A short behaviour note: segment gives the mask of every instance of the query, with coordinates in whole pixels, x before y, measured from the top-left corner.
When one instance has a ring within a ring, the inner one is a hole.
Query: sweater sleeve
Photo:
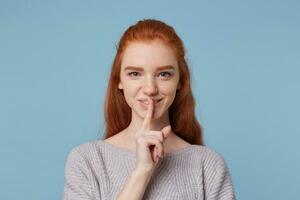
[[[229,172],[227,165],[224,159],[220,156],[218,156],[218,160],[215,164],[215,169],[213,173],[212,178],[208,186],[207,196],[207,200],[235,200],[236,198],[234,192],[233,184]]]
[[[92,178],[90,169],[89,169],[87,164],[82,156],[76,149],[72,149],[68,156],[65,168],[64,190],[63,195],[63,200],[90,200],[94,199],[93,194],[93,187],[91,183],[91,178]]]

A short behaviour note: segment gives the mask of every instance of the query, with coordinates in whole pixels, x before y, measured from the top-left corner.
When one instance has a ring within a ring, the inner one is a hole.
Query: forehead
[[[177,62],[176,57],[172,49],[166,45],[161,42],[157,41],[153,41],[149,42],[133,42],[128,45],[125,50],[122,58],[121,67],[123,68],[127,66],[140,66],[146,68],[154,68],[160,66],[171,65],[177,68]]]

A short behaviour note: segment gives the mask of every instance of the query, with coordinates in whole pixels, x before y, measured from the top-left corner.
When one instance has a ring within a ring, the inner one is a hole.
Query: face
[[[121,64],[120,81],[118,88],[123,90],[123,91],[127,104],[131,107],[133,115],[137,115],[143,118],[145,117],[147,110],[147,99],[151,97],[154,101],[154,111],[153,118],[157,119],[168,113],[168,109],[171,105],[175,97],[177,89],[180,89],[179,80],[180,75],[179,73],[179,69],[176,58],[171,48],[170,48],[161,42],[157,41],[153,41],[149,43],[143,42],[133,42],[128,45],[123,55]]]

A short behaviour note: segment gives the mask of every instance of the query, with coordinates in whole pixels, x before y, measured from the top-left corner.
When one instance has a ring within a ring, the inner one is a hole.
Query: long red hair
[[[169,114],[170,124],[174,133],[191,144],[204,145],[202,133],[202,129],[195,116],[195,101],[192,92],[190,82],[190,72],[185,57],[185,51],[183,43],[172,27],[161,21],[152,19],[144,19],[129,27],[121,37],[117,47],[117,52],[113,62],[109,81],[106,95],[104,112],[105,122],[105,130],[104,139],[108,138],[118,133],[127,127],[128,127],[131,121],[131,109],[126,102],[123,91],[118,88],[118,85],[120,81],[120,75],[122,56],[129,43],[137,41],[148,42],[155,40],[159,40],[165,44],[173,50],[176,56],[179,68],[180,74],[179,82],[181,87],[177,92],[174,100],[172,104],[169,108]]]

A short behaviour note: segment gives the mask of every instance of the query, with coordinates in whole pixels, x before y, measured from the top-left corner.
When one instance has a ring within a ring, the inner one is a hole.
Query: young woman
[[[119,42],[109,81],[105,105],[105,115],[106,127],[104,139],[89,142],[73,148],[68,157],[65,171],[64,200],[105,200],[109,199],[128,200],[153,199],[188,200],[200,199],[213,200],[231,200],[235,198],[232,182],[226,163],[221,155],[203,145],[202,130],[195,116],[195,104],[190,85],[190,73],[185,58],[185,52],[183,43],[172,27],[158,20],[147,19],[140,21],[126,30]]]

